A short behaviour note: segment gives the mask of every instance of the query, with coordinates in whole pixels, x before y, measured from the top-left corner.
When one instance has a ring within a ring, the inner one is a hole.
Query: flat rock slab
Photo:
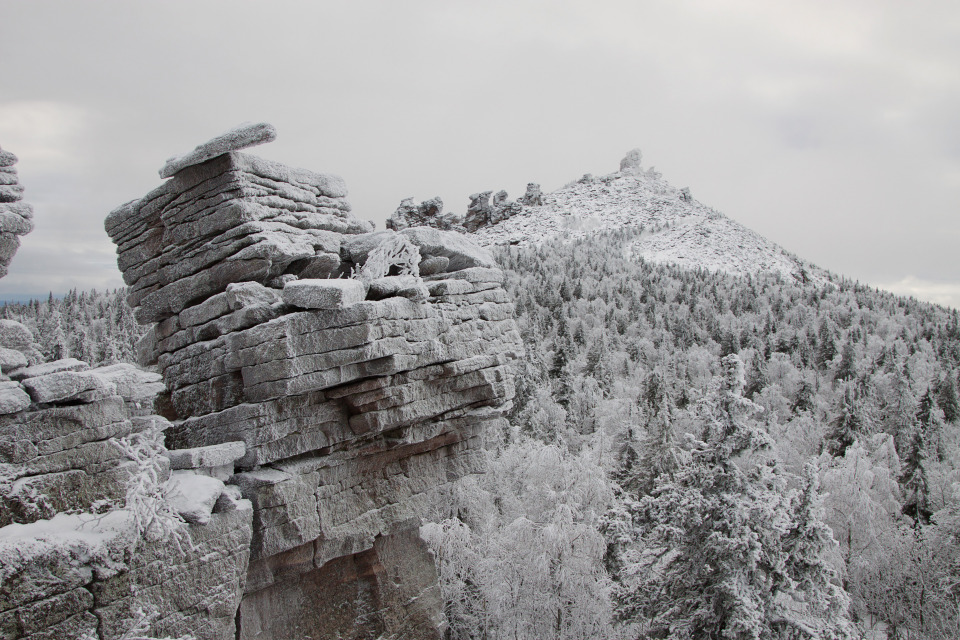
[[[185,469],[197,469],[215,467],[231,464],[245,455],[247,447],[243,441],[234,441],[220,444],[184,449],[167,451],[172,469],[178,470]]]
[[[117,386],[103,377],[93,372],[62,371],[41,376],[29,378],[23,381],[23,385],[27,390],[33,400],[40,403],[53,403],[77,400],[81,402],[93,402],[115,394]]]
[[[89,370],[90,368],[86,362],[72,358],[66,358],[24,368],[13,372],[11,377],[16,380],[23,380],[29,378],[44,376],[55,373],[68,372],[76,372]]]
[[[183,155],[170,158],[159,171],[160,178],[168,178],[185,168],[199,164],[224,154],[275,140],[277,135],[276,129],[270,123],[258,123],[241,125],[198,146],[192,151]]]
[[[322,309],[326,310],[341,309],[363,301],[366,297],[368,285],[362,281],[351,279],[307,279],[288,282],[284,287],[282,294],[284,302],[290,305],[305,309]]]

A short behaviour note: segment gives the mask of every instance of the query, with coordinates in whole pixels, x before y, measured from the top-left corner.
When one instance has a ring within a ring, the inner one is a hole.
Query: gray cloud
[[[769,3],[751,0],[655,2],[272,2],[38,2],[4,4],[0,33],[0,59],[5,61],[0,100],[0,144],[21,156],[21,179],[37,211],[37,232],[26,237],[0,292],[60,290],[121,284],[101,222],[109,210],[159,184],[156,171],[166,159],[244,120],[271,120],[281,136],[257,154],[345,176],[357,214],[381,222],[403,197],[443,197],[448,209],[463,211],[470,192],[504,187],[516,196],[531,179],[552,190],[587,172],[612,172],[624,151],[635,146],[675,184],[692,188],[694,196],[820,265],[872,284],[906,280],[960,284],[956,206],[960,199],[960,7],[948,2]]]

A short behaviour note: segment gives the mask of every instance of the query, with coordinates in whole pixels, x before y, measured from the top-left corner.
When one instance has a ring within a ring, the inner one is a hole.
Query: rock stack
[[[504,189],[494,194],[491,190],[471,195],[469,204],[463,225],[466,231],[472,233],[483,227],[492,226],[521,213],[524,206],[518,202],[508,200],[508,194]],[[493,193],[492,203],[490,200]]]
[[[237,129],[164,166],[169,180],[143,198],[117,208],[105,221],[139,321],[154,325],[140,349],[146,361],[157,363],[168,391],[160,405],[173,424],[166,429],[167,446],[190,450],[244,443],[228,486],[253,504],[251,556],[232,638],[442,636],[443,618],[432,560],[417,535],[420,516],[447,484],[480,469],[485,435],[502,427],[514,390],[510,364],[522,348],[501,273],[488,253],[459,233],[421,226],[374,233],[371,224],[352,217],[341,178],[288,167],[238,152],[239,148],[271,139],[269,124]],[[210,461],[193,463],[197,468],[214,469]]]
[[[19,236],[29,233],[33,230],[33,213],[31,205],[21,202],[24,189],[20,184],[15,166],[18,160],[13,153],[0,149],[0,277],[6,276],[9,265],[20,244]]]

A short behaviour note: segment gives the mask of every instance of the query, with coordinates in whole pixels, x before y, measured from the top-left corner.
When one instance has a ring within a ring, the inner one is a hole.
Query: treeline
[[[15,320],[30,328],[47,361],[70,357],[85,361],[94,367],[121,362],[136,362],[135,344],[145,330],[134,319],[132,311],[125,301],[126,289],[99,292],[95,290],[78,292],[75,288],[61,298],[56,298],[51,294],[46,301],[33,300],[28,303],[8,303],[0,308],[0,317]]]
[[[526,499],[524,489],[487,478],[451,500],[452,507],[429,529],[435,548],[458,547],[456,572],[440,552],[454,637],[591,637],[598,630],[560,632],[563,621],[607,606],[608,637],[848,637],[865,628],[883,628],[892,637],[960,638],[960,511],[960,405],[956,396],[960,358],[960,318],[955,311],[885,293],[840,278],[825,288],[770,274],[744,278],[653,264],[624,256],[633,233],[625,230],[572,243],[552,242],[533,249],[504,248],[500,256],[527,351],[503,456],[492,461],[495,469],[520,449],[538,461],[548,450],[570,480]],[[506,585],[523,590],[490,567],[515,565],[534,548],[542,571],[519,571],[528,582],[539,575],[536,601],[505,615],[495,594]],[[564,584],[590,579],[593,587],[551,610],[542,594],[562,592]],[[571,470],[589,458],[604,471],[604,483]],[[564,514],[569,545],[545,543],[561,526],[557,509]],[[475,594],[472,608],[463,605],[467,585]],[[540,470],[539,477],[565,476]],[[509,530],[526,542],[510,541]]]

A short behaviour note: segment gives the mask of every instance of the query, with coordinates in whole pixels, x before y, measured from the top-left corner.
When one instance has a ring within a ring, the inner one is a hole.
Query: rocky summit
[[[456,231],[411,225],[380,232],[352,215],[343,180],[336,176],[283,166],[238,151],[275,138],[272,126],[245,125],[171,160],[160,171],[168,180],[145,196],[116,208],[105,220],[138,320],[151,327],[137,348],[143,364],[159,374],[122,364],[94,369],[77,359],[40,363],[30,339],[8,326],[0,400],[0,497],[5,501],[0,529],[0,638],[190,636],[198,639],[442,637],[445,621],[432,557],[418,534],[422,515],[450,484],[481,469],[486,437],[501,427],[515,391],[511,364],[523,349],[500,271],[487,251]]]

